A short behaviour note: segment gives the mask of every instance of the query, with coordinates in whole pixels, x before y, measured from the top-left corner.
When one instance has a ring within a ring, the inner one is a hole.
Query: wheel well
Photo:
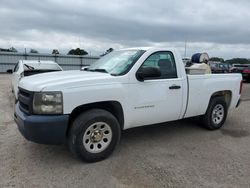
[[[69,119],[69,123],[67,133],[68,135],[69,129],[73,120],[80,114],[85,111],[92,109],[102,109],[106,110],[112,114],[116,117],[121,127],[121,130],[123,130],[124,124],[124,115],[122,107],[120,103],[116,101],[102,101],[104,102],[99,102],[87,104],[82,105],[75,108],[70,115]]]
[[[230,106],[232,97],[232,92],[230,90],[227,90],[223,91],[219,91],[214,93],[211,97],[211,99],[215,97],[223,97],[228,107]]]

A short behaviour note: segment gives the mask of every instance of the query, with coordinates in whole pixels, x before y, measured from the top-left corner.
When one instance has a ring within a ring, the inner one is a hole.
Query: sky
[[[185,40],[187,45],[186,57],[190,57],[193,54],[199,52],[207,52],[212,57],[216,56],[228,59],[236,57],[246,58],[250,58],[250,0],[244,0],[154,0],[112,0],[106,1],[94,0],[90,1],[84,0],[43,0],[39,1],[31,0],[0,0],[0,48],[9,48],[13,46],[21,52],[26,48],[28,49],[33,48],[43,53],[51,53],[52,49],[59,49],[60,53],[67,53],[70,49],[79,47],[84,49],[92,55],[99,55],[111,47],[115,49],[143,46],[166,46],[166,48],[177,48],[180,52],[182,56],[185,56]]]

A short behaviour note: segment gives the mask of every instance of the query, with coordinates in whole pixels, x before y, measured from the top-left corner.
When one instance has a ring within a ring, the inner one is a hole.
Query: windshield
[[[141,56],[145,51],[141,50],[122,50],[120,51],[115,51],[108,54],[103,57],[94,63],[86,69],[84,70],[89,71],[105,72],[108,73],[112,75],[123,75],[127,73],[132,67],[134,64]]]
[[[217,68],[217,64],[213,63],[210,63],[210,66],[213,68]]]

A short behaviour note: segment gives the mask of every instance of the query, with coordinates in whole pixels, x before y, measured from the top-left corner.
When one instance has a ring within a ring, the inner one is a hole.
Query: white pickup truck
[[[91,162],[102,160],[110,155],[115,148],[120,139],[121,131],[130,128],[182,119],[196,116],[200,116],[201,121],[204,126],[211,130],[219,129],[224,124],[229,109],[235,108],[239,105],[242,86],[242,76],[238,74],[219,74],[187,75],[180,55],[176,50],[161,48],[135,48],[113,51],[82,71],[68,71],[48,73],[28,77],[21,80],[19,86],[19,100],[15,108],[15,120],[22,135],[27,139],[34,142],[46,144],[59,144],[68,143],[70,150],[84,161]]]

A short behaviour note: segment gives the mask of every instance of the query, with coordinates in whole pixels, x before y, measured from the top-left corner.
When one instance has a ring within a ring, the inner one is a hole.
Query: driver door
[[[182,79],[178,78],[176,66],[174,58],[172,53],[167,51],[161,51],[152,54],[145,60],[141,67],[153,67],[158,68],[161,72],[161,76],[154,78],[147,78],[143,81],[137,81],[133,84],[130,85],[129,91],[132,92],[130,101],[131,101],[131,127],[139,126],[158,123],[170,121],[179,119],[181,114],[182,106],[183,90],[182,83]]]

